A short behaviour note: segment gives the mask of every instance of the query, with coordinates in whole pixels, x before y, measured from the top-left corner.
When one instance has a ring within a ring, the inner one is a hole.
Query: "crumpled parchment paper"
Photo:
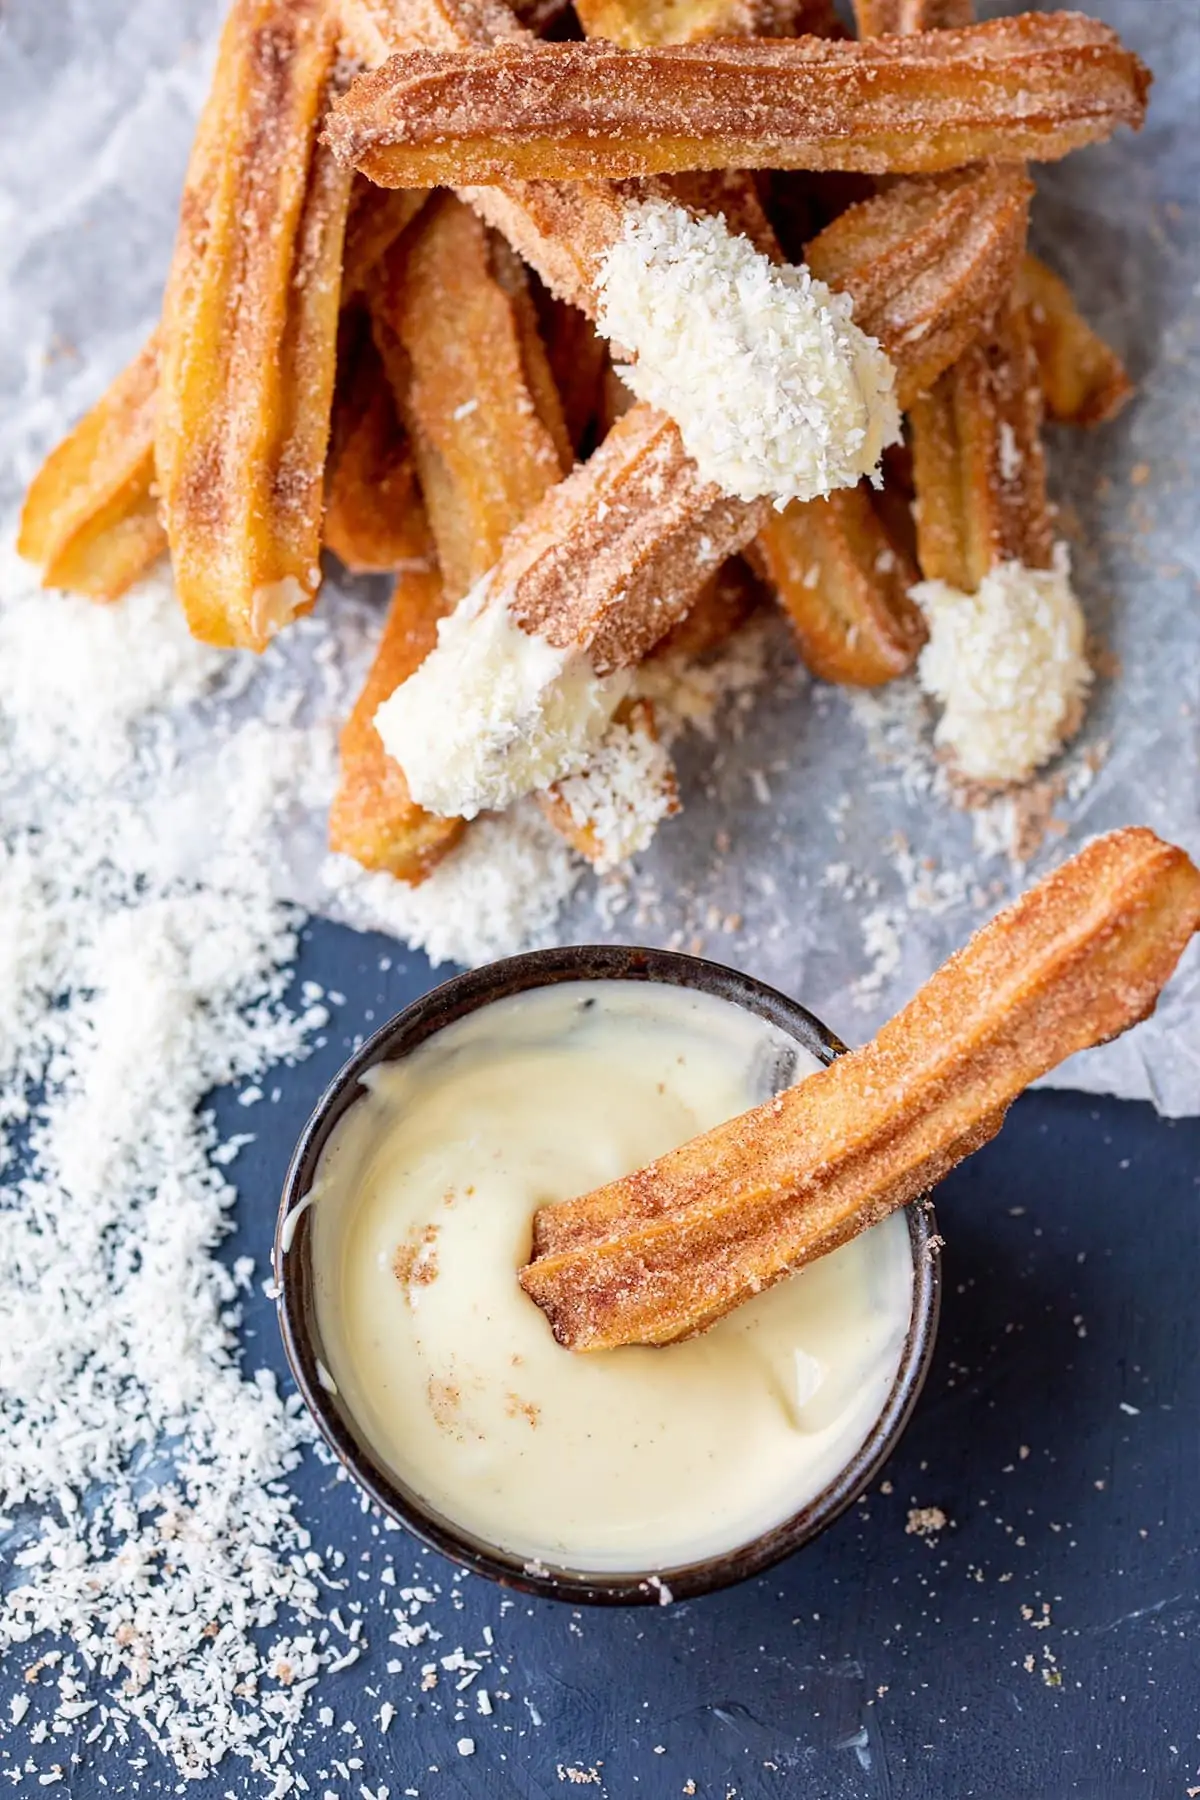
[[[582,882],[556,929],[562,941],[607,937],[691,945],[793,992],[850,1040],[865,1037],[1002,901],[1094,833],[1124,823],[1145,823],[1200,855],[1200,534],[1189,473],[1200,439],[1200,143],[1194,116],[1200,76],[1200,22],[1192,0],[1091,0],[1091,10],[1121,31],[1156,72],[1149,126],[1038,172],[1034,244],[1072,283],[1087,315],[1125,355],[1140,391],[1122,419],[1096,433],[1051,433],[1051,479],[1104,670],[1083,737],[1036,799],[1044,815],[1027,863],[1013,863],[1014,819],[1002,805],[979,817],[956,811],[940,789],[920,697],[908,683],[868,699],[813,685],[797,667],[781,630],[771,647],[771,678],[713,741],[692,737],[677,748],[686,806],[625,884]],[[0,508],[7,517],[41,456],[135,350],[157,314],[193,121],[203,95],[220,13],[220,0],[9,1],[0,27]],[[1166,1114],[1200,1113],[1200,960],[1195,945],[1154,1019],[1118,1043],[1077,1059],[1055,1076],[1057,1084],[1153,1100]],[[362,655],[361,585],[347,615]],[[322,905],[320,885],[299,877],[295,898]]]

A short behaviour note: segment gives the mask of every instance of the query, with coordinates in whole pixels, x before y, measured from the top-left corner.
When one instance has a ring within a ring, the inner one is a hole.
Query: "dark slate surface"
[[[807,1550],[758,1583],[682,1607],[614,1614],[511,1599],[380,1528],[315,1458],[297,1477],[316,1544],[346,1553],[347,1613],[359,1580],[366,1649],[355,1665],[321,1684],[296,1759],[312,1794],[458,1796],[511,1800],[570,1794],[661,1800],[687,1793],[743,1800],[1026,1800],[1129,1800],[1200,1792],[1200,1307],[1200,1121],[1168,1125],[1144,1107],[1048,1093],[1025,1098],[998,1140],[946,1183],[938,1198],[947,1280],[938,1355],[924,1397],[882,1487]],[[243,1199],[229,1254],[253,1253],[263,1272],[286,1154],[310,1106],[353,1042],[433,981],[426,964],[387,941],[316,924],[307,935],[299,974],[344,995],[325,1044],[308,1062],[262,1083],[281,1094],[246,1111],[227,1095],[218,1101],[225,1129],[258,1132],[234,1166]],[[71,1794],[181,1791],[175,1772],[151,1757],[141,1773],[91,1752],[70,1779]],[[442,1633],[441,1642],[406,1651],[388,1642],[397,1590],[379,1584],[389,1556],[400,1586],[415,1580],[439,1594],[420,1614]],[[460,1645],[470,1655],[489,1627],[492,1662],[461,1695],[453,1673],[422,1693],[420,1666]],[[248,1315],[247,1359],[284,1369],[272,1306],[257,1292]],[[186,1785],[194,1800],[262,1791],[261,1780],[228,1763],[212,1780]],[[940,1508],[947,1524],[931,1536],[906,1531],[911,1508]],[[13,1732],[0,1751],[0,1776],[20,1752]],[[385,1736],[377,1720],[384,1700],[397,1709]],[[493,1696],[490,1717],[477,1712],[477,1687]]]

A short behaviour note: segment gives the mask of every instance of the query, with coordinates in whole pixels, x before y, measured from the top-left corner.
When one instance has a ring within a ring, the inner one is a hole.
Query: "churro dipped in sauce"
[[[518,1284],[536,1209],[618,1177],[812,1072],[817,1062],[782,1032],[734,1004],[698,992],[642,982],[572,982],[499,1001],[445,1028],[403,1061],[373,1070],[366,1093],[337,1127],[320,1163],[312,1221],[318,1320],[331,1378],[381,1461],[454,1524],[524,1559],[597,1572],[662,1570],[746,1544],[812,1500],[846,1465],[875,1425],[895,1379],[911,1318],[913,1270],[907,1225],[899,1215],[740,1309],[702,1337],[665,1349],[625,1348],[599,1357],[576,1356],[556,1345],[546,1319]]]

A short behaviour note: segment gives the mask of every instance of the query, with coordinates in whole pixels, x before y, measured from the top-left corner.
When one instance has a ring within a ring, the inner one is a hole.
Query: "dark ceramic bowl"
[[[784,1522],[734,1550],[679,1567],[636,1573],[596,1573],[526,1561],[480,1538],[436,1510],[381,1463],[341,1401],[319,1378],[323,1352],[316,1312],[309,1212],[300,1212],[285,1254],[284,1221],[312,1187],[319,1159],[331,1132],[360,1095],[359,1077],[374,1065],[400,1059],[442,1028],[488,1003],[535,988],[571,981],[638,980],[693,988],[733,1003],[767,1020],[827,1064],[846,1047],[802,1006],[740,972],[684,954],[618,946],[583,946],[537,951],[459,975],[418,1000],[378,1030],[344,1066],[316,1105],[297,1146],[285,1179],[274,1247],[274,1267],[282,1334],[292,1374],[324,1437],[355,1480],[387,1514],[453,1561],[512,1588],[574,1604],[657,1604],[665,1587],[676,1600],[695,1597],[760,1573],[813,1539],[865,1491],[889,1456],[909,1419],[931,1362],[939,1310],[940,1280],[935,1219],[928,1203],[908,1208],[908,1223],[914,1270],[913,1316],[893,1389],[869,1436],[835,1481]]]

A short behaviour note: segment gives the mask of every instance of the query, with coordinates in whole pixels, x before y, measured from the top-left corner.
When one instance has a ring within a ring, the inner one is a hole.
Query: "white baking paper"
[[[1053,433],[1051,474],[1082,597],[1115,676],[1100,682],[1084,736],[1063,762],[1064,792],[1047,809],[1051,825],[1027,867],[1013,866],[1002,808],[979,819],[956,811],[940,792],[920,699],[907,683],[868,699],[813,685],[797,667],[781,628],[770,645],[771,679],[712,741],[696,736],[677,747],[686,812],[666,827],[629,882],[598,890],[588,874],[552,933],[565,941],[612,937],[693,946],[790,990],[850,1040],[865,1037],[1003,900],[1098,830],[1143,822],[1200,855],[1200,540],[1191,475],[1200,434],[1200,140],[1194,113],[1200,82],[1200,26],[1193,0],[1093,0],[1091,10],[1119,29],[1157,73],[1148,128],[1040,171],[1034,243],[1073,284],[1087,315],[1122,351],[1139,385],[1138,398],[1118,422],[1093,434]],[[192,125],[204,90],[220,9],[215,0],[8,0],[0,26],[0,504],[8,515],[39,459],[142,341],[157,312]],[[1200,1113],[1200,960],[1194,948],[1154,1019],[1126,1038],[1059,1071],[1058,1083],[1152,1100],[1167,1114]],[[300,668],[314,645],[344,642],[347,667],[364,655],[364,606],[383,591],[360,583],[322,598],[325,631],[301,635],[264,657],[237,705],[270,691],[279,657]],[[282,861],[294,897],[329,910],[319,876],[320,820],[289,829]],[[328,703],[327,665],[311,689]]]

